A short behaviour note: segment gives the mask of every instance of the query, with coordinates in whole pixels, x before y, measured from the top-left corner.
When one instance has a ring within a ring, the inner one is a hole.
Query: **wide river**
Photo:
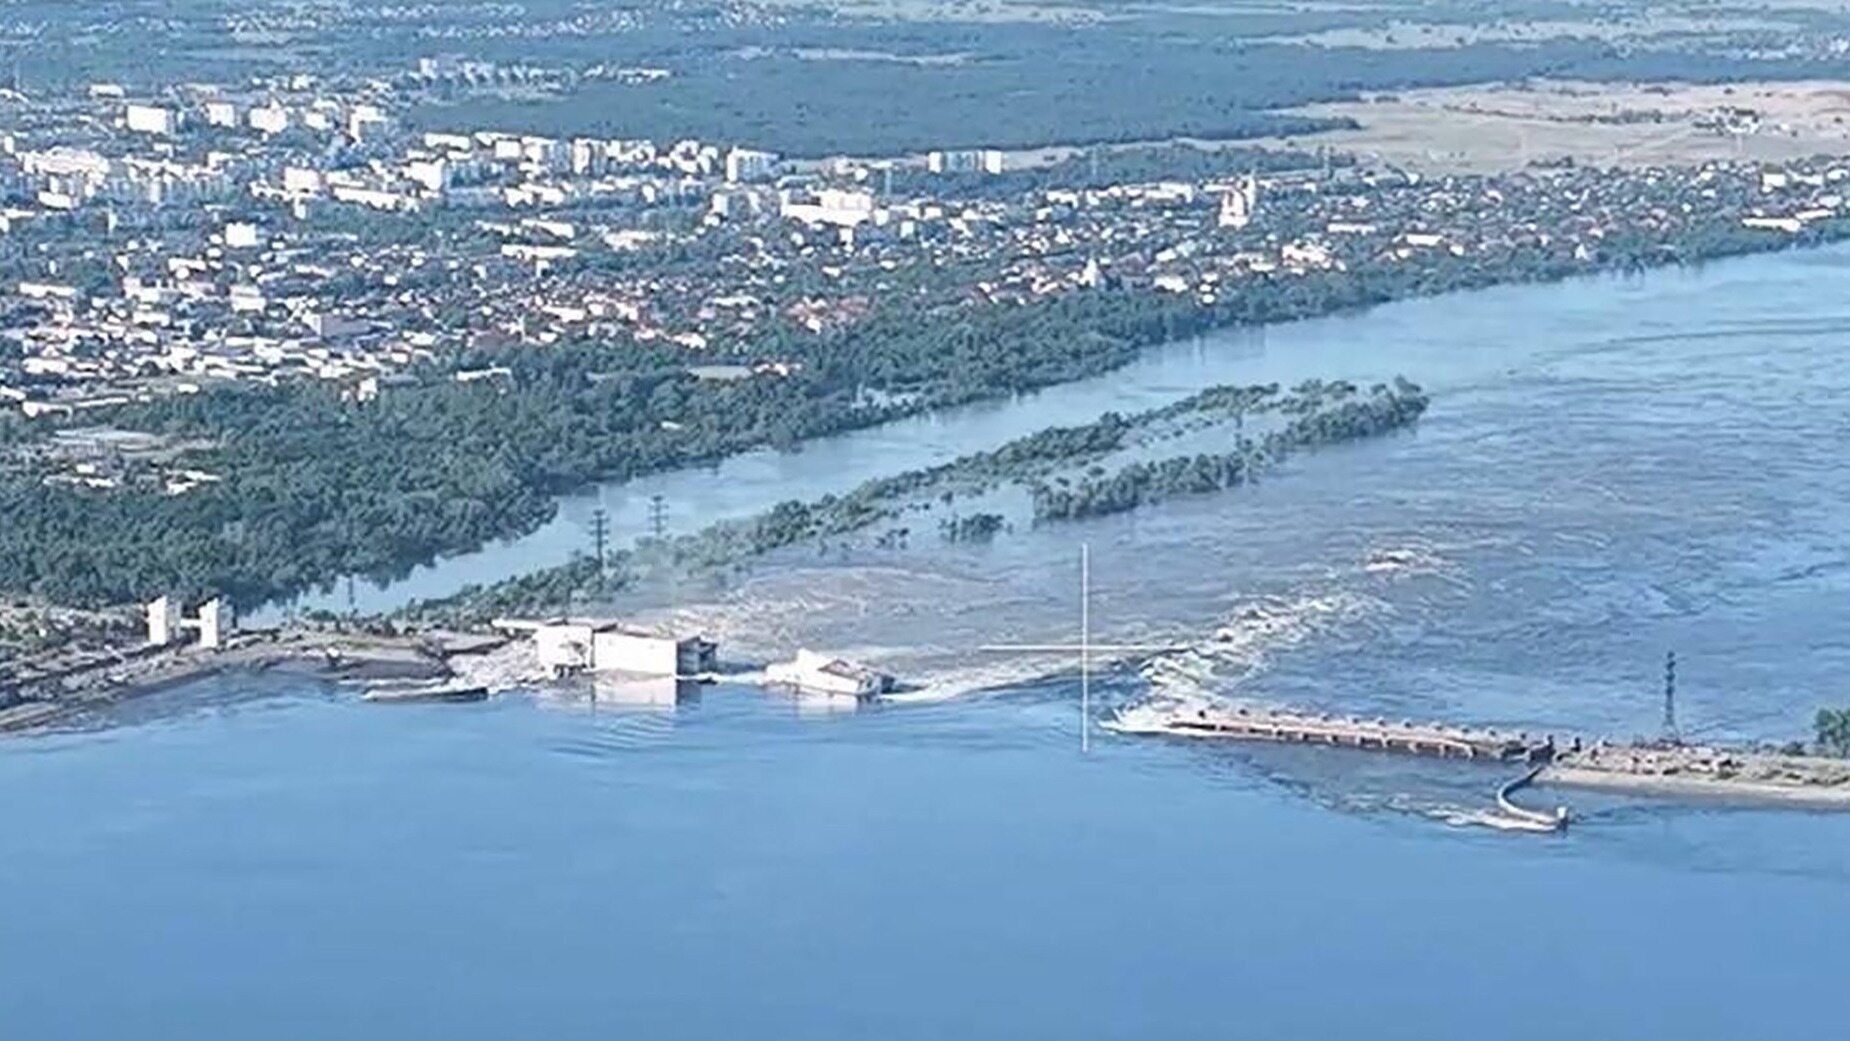
[[[341,689],[275,675],[224,679],[143,699],[84,726],[0,742],[0,784],[9,808],[0,855],[0,1036],[26,1038],[1326,1038],[1758,1038],[1842,1031],[1829,1001],[1850,966],[1850,815],[1668,804],[1545,790],[1579,817],[1566,836],[1511,835],[1477,825],[1500,771],[1347,753],[1079,738],[1077,686],[1058,661],[978,649],[988,642],[1071,638],[1078,544],[1092,545],[1097,635],[1192,645],[1100,679],[1100,708],[1143,696],[1239,697],[1588,733],[1653,733],[1661,726],[1663,653],[1679,653],[1678,725],[1692,736],[1803,737],[1819,704],[1850,705],[1850,362],[1850,248],[1734,260],[1695,271],[1496,290],[1176,345],[1112,374],[999,406],[974,408],[573,497],[545,530],[355,595],[369,609],[565,558],[600,501],[634,535],[658,493],[679,529],[961,454],[1046,425],[1161,404],[1211,383],[1410,377],[1434,402],[1415,432],[1297,458],[1255,488],[951,548],[922,526],[905,549],[806,547],[715,584],[661,577],[628,606],[704,627],[747,661],[817,643],[887,662],[927,688],[907,702],[836,714],[728,684],[667,705],[541,689],[470,706],[370,707]]]

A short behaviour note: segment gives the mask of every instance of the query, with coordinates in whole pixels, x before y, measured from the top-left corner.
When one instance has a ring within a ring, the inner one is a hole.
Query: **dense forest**
[[[1330,123],[1279,110],[1376,91],[1529,78],[1714,81],[1840,78],[1850,64],[1831,44],[1850,30],[1845,13],[1797,0],[1756,4],[1751,21],[1694,1],[1653,5],[1654,29],[1619,8],[1544,0],[1382,0],[1364,5],[1280,5],[1218,0],[1183,5],[1071,3],[1060,5],[769,5],[746,2],[524,0],[520,3],[306,4],[285,0],[87,0],[10,0],[7,57],[11,79],[33,93],[113,80],[137,88],[184,81],[246,82],[253,76],[303,74],[391,82],[421,57],[447,53],[498,66],[485,80],[415,92],[409,118],[418,128],[504,128],[551,134],[738,142],[795,155],[890,154],[949,147],[994,147],[1303,134]],[[592,72],[627,66],[662,70],[666,77],[636,86]],[[1333,29],[1385,34],[1378,44],[1318,40]],[[1392,39],[1396,29],[1416,24],[1433,28],[1420,45]],[[551,86],[539,91],[526,85],[535,72]]]
[[[1518,44],[1479,41],[1432,47],[1322,46],[1248,36],[1229,19],[1176,21],[1146,16],[1101,27],[1048,25],[948,26],[901,36],[871,26],[805,25],[718,34],[739,42],[663,53],[671,77],[644,87],[599,82],[545,100],[483,96],[422,106],[411,115],[419,125],[445,129],[506,125],[559,135],[681,137],[745,142],[795,156],[904,154],[934,148],[1016,148],[1193,138],[1293,137],[1346,125],[1346,121],[1307,117],[1288,110],[1308,103],[1352,98],[1363,92],[1520,80],[1531,77],[1715,82],[1759,77],[1791,79],[1840,77],[1847,66],[1842,56],[1764,58],[1694,46],[1644,50],[1594,36],[1545,36]]]

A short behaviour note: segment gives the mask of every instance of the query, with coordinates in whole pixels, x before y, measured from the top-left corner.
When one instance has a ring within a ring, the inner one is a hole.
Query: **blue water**
[[[1462,823],[1502,774],[1364,755],[1124,740],[1102,734],[1081,754],[1073,682],[1057,676],[948,700],[828,715],[744,688],[714,687],[671,707],[592,705],[568,696],[513,694],[470,706],[366,706],[346,690],[277,675],[224,679],[143,699],[72,730],[1,741],[0,1038],[1091,1038],[1558,1037],[1732,1039],[1843,1032],[1831,996],[1850,965],[1850,815],[1685,806],[1556,791],[1580,816],[1566,836],[1516,836]],[[997,627],[1030,639],[1067,632],[1073,549],[1093,544],[1101,631],[1192,639],[1229,626],[1241,637],[1162,681],[1333,707],[1624,733],[1656,726],[1655,670],[1666,646],[1684,657],[1686,725],[1733,737],[1797,736],[1850,660],[1850,492],[1845,250],[1755,258],[1694,272],[1495,291],[1169,349],[1122,373],[1011,405],[856,436],[776,461],[805,488],[846,480],[891,441],[926,459],[1019,427],[1157,403],[1214,380],[1411,375],[1436,393],[1417,434],[1300,458],[1256,489],[970,546],[774,561],[726,589],[679,589],[687,614],[778,641],[810,638],[875,650],[917,644],[922,674]],[[1147,694],[1146,681],[1120,671],[1097,690],[1105,706]],[[779,487],[770,477],[710,496],[720,514]],[[431,581],[512,566],[493,552],[428,572]]]
[[[119,731],[16,742],[0,762],[0,786],[10,793],[0,1016],[12,1038],[985,1037],[1553,1037],[1569,1026],[1603,1037],[1758,1038],[1835,1022],[1828,1000],[1846,967],[1850,818],[1675,809],[1590,824],[1564,839],[1535,841],[1327,811],[1247,771],[1236,757],[1108,740],[1079,755],[1059,692],[817,720],[754,694],[716,689],[672,715],[556,713],[515,701],[455,709],[357,706],[299,692],[185,711]]]

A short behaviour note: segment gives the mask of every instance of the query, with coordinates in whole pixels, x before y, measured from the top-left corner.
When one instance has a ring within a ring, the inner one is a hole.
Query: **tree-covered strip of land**
[[[1079,519],[1128,511],[1143,505],[1181,496],[1211,493],[1243,484],[1261,468],[1277,464],[1300,450],[1378,436],[1408,426],[1424,413],[1429,401],[1417,385],[1398,379],[1394,386],[1378,385],[1367,396],[1355,397],[1339,391],[1333,406],[1311,401],[1284,428],[1252,441],[1240,437],[1237,447],[1222,453],[1199,453],[1129,464],[1111,474],[1088,477],[1075,485],[1038,484],[1034,490],[1034,515],[1037,522]]]
[[[1398,380],[1363,393],[1345,381],[1309,381],[1286,392],[1276,384],[1212,387],[1173,404],[1129,415],[1109,412],[1084,425],[1052,427],[948,463],[867,481],[848,493],[805,502],[790,500],[749,518],[715,524],[699,532],[608,554],[603,562],[586,557],[495,584],[471,587],[451,597],[415,603],[392,616],[396,624],[478,625],[498,615],[554,611],[621,591],[643,566],[696,573],[722,570],[785,547],[846,535],[898,520],[906,511],[932,498],[982,493],[1004,483],[1032,491],[1037,521],[1071,519],[1123,510],[1173,494],[1224,489],[1236,485],[1249,457],[1262,451],[1275,461],[1297,450],[1379,435],[1411,424],[1427,407],[1427,397],[1415,384]],[[1227,457],[1189,456],[1154,464],[1132,464],[1106,480],[1089,479],[1065,494],[1066,509],[1047,509],[1042,502],[1053,494],[1050,475],[1089,467],[1130,445],[1136,432],[1156,431],[1188,417],[1258,416],[1274,413],[1292,418],[1255,444],[1237,437],[1238,448]],[[999,513],[979,512],[943,520],[939,530],[952,542],[980,542],[995,537],[1006,524]],[[1204,483],[1193,479],[1200,459],[1213,459],[1217,479]],[[1129,500],[1112,496],[1124,482],[1134,482],[1137,494]]]

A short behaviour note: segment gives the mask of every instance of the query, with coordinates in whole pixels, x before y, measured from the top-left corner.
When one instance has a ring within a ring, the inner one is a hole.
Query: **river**
[[[1210,383],[1411,377],[1434,401],[1416,432],[1298,457],[1257,486],[1080,524],[1013,530],[989,546],[801,547],[712,584],[662,578],[621,606],[704,626],[746,660],[813,643],[891,663],[925,688],[908,702],[833,714],[729,684],[665,705],[535,690],[472,706],[370,706],[343,690],[276,676],[223,679],[150,697],[82,727],[0,743],[0,789],[12,794],[0,910],[0,1024],[31,1038],[607,1037],[1473,1037],[1755,1037],[1834,1029],[1827,996],[1850,965],[1850,816],[1657,803],[1554,791],[1579,817],[1564,837],[1515,836],[1476,826],[1498,770],[1351,754],[1095,738],[1081,753],[1076,685],[1063,659],[980,650],[984,643],[1074,636],[1077,547],[1092,546],[1096,635],[1187,646],[1099,679],[1100,707],[1145,697],[1249,697],[1358,711],[1616,734],[1656,732],[1663,652],[1680,654],[1679,727],[1734,739],[1800,737],[1819,703],[1840,702],[1850,649],[1850,439],[1848,248],[1732,260],[1697,270],[1496,290],[1174,345],[1116,373],[997,406],[968,409],[572,498],[546,530],[363,594],[364,609],[553,561],[583,542],[588,511],[601,501],[632,534],[658,492],[681,528],[949,457],[1048,425],[1168,402]]]

